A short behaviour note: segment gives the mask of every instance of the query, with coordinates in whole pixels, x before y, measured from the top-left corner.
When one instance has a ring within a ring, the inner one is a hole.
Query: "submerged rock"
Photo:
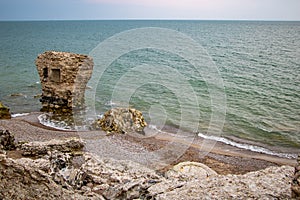
[[[294,177],[293,178],[291,187],[292,193],[292,197],[298,200],[300,200],[300,153],[298,156],[297,163],[295,167]]]
[[[0,151],[1,149],[6,150],[12,150],[16,148],[16,146],[14,140],[15,140],[14,135],[13,135],[7,130],[0,130]]]
[[[2,102],[0,102],[0,119],[10,119],[11,118],[10,109],[4,105],[3,106]]]
[[[120,133],[123,134],[129,132],[136,132],[143,133],[144,127],[148,126],[147,125],[141,112],[135,109],[131,108],[113,108],[105,113],[103,117],[95,122],[95,126],[96,128],[100,128],[108,133],[112,132],[116,133]]]
[[[12,97],[25,97],[27,96],[22,93],[14,93],[9,95]]]

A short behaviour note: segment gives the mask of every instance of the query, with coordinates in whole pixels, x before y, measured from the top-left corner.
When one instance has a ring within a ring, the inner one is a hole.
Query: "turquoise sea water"
[[[236,138],[276,147],[288,147],[298,149],[300,145],[300,22],[266,22],[244,21],[40,21],[42,22],[0,22],[0,100],[11,108],[12,113],[20,113],[38,111],[41,106],[38,99],[33,97],[42,92],[34,62],[38,54],[48,50],[63,51],[88,54],[101,42],[110,37],[125,30],[144,27],[156,27],[167,28],[178,31],[187,35],[202,45],[217,67],[223,80],[226,97],[226,116],[222,136],[226,138]],[[118,102],[110,102],[115,85],[132,66],[144,64],[151,66],[169,66],[179,71],[193,88],[198,98],[198,104],[194,111],[200,113],[200,118],[195,120],[199,123],[199,132],[205,134],[209,125],[211,114],[211,104],[209,91],[205,80],[193,75],[190,64],[179,56],[171,53],[155,49],[141,49],[122,56],[114,62],[105,72],[97,87],[96,104],[97,112],[102,113],[111,107],[112,103],[118,106]],[[142,84],[131,96],[130,105],[142,110],[148,120],[151,114],[149,110],[154,109],[163,110],[167,116],[166,123],[175,127],[180,125],[180,103],[175,93],[163,85],[152,83]],[[155,126],[160,121],[151,119]]]

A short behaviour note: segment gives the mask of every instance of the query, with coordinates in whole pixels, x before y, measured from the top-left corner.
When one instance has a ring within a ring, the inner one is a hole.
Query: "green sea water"
[[[200,44],[210,57],[217,68],[223,81],[226,98],[226,112],[224,125],[221,137],[226,138],[236,138],[280,148],[287,147],[298,150],[300,145],[300,22],[267,22],[245,21],[40,21],[33,22],[0,22],[0,100],[11,108],[12,113],[22,113],[38,111],[41,106],[39,99],[33,97],[41,92],[39,77],[34,63],[38,54],[48,50],[63,51],[88,54],[102,41],[123,31],[145,27],[156,27],[172,29],[187,35]],[[200,114],[199,119],[187,118],[188,121],[199,123],[199,132],[205,134],[209,125],[212,111],[210,95],[207,84],[203,78],[193,75],[193,68],[189,62],[178,55],[156,49],[149,49],[145,48],[127,53],[115,60],[102,76],[97,88],[95,99],[97,112],[101,114],[112,106],[122,106],[122,102],[112,101],[112,94],[117,83],[128,70],[138,65],[161,66],[167,66],[180,72],[192,87],[198,99],[198,103],[194,110]],[[150,115],[153,108],[164,110],[164,115],[155,117],[166,117],[165,122],[168,126],[178,127],[181,119],[181,105],[174,91],[164,85],[152,83],[144,83],[131,96],[129,104],[142,111],[149,122],[150,117],[153,125],[159,126],[160,120],[153,120]],[[164,77],[169,78],[174,81],[177,77]],[[188,101],[189,95],[185,94],[185,97]],[[175,87],[184,87],[179,84]],[[149,75],[154,71],[148,71]]]

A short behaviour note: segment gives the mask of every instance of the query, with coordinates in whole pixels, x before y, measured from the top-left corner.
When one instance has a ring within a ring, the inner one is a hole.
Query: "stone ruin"
[[[81,110],[84,106],[84,95],[87,83],[91,77],[93,68],[93,59],[86,55],[72,53],[62,52],[48,51],[44,53],[37,56],[36,63],[35,61],[40,78],[40,80],[42,87],[42,95],[40,100],[42,103],[42,112],[48,112],[56,114],[67,114],[72,113],[73,110],[77,109]]]
[[[75,112],[84,109],[84,96],[87,83],[91,77],[93,68],[93,59],[89,56],[78,54],[62,52],[49,51],[37,56],[36,63],[37,69],[39,74],[42,87],[42,95],[40,100],[42,103],[42,107],[41,111],[56,114],[51,116],[49,118],[61,120],[60,116],[71,115]],[[129,108],[113,108],[105,113],[103,118],[98,120],[93,124],[94,128],[103,130],[108,133],[112,132],[117,133],[137,132],[142,133],[145,126],[147,125],[141,112],[135,109]]]

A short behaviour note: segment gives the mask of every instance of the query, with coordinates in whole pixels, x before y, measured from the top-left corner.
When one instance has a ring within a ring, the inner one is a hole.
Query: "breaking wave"
[[[198,133],[198,136],[202,138],[211,140],[219,142],[232,146],[242,149],[249,150],[254,152],[266,154],[280,157],[285,158],[289,158],[289,159],[298,157],[294,154],[282,153],[275,152],[263,147],[252,145],[248,144],[240,143],[230,140],[226,138],[215,136],[211,136],[205,135],[201,133]]]
[[[42,114],[38,116],[38,119],[41,124],[48,127],[54,128],[60,130],[68,131],[75,130],[70,125],[65,122],[66,121],[52,119],[48,114]]]
[[[29,113],[17,113],[15,114],[11,114],[11,116],[12,118],[24,116],[31,114]]]

